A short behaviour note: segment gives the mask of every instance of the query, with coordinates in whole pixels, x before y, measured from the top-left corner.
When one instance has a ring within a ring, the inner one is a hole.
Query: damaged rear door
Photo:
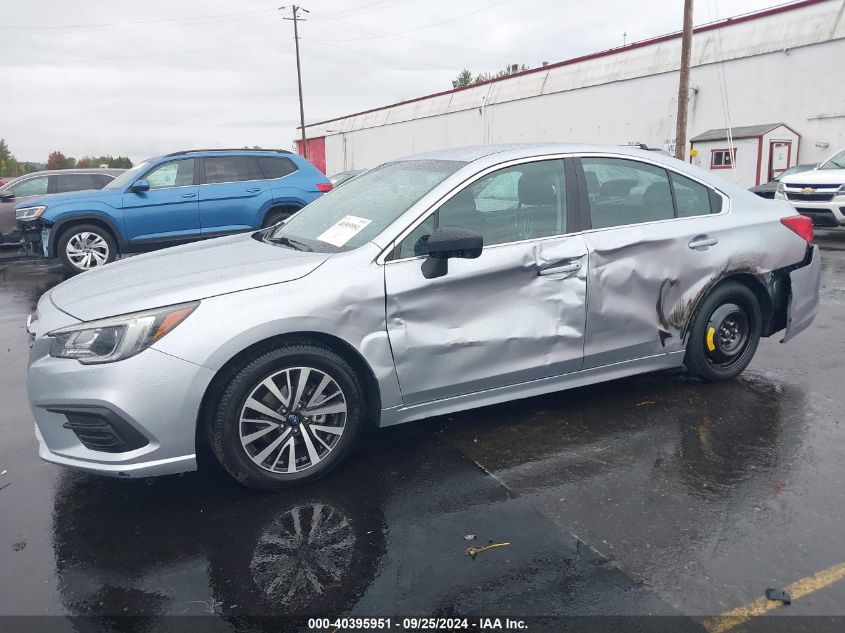
[[[591,368],[683,349],[685,330],[692,311],[706,288],[729,266],[733,249],[730,232],[720,213],[725,202],[722,196],[705,184],[649,162],[604,155],[584,155],[578,161],[583,193],[581,199],[584,225],[593,228],[583,233],[589,251],[588,300],[584,369]]]
[[[385,264],[386,310],[388,332],[405,405],[410,405],[471,393],[579,370],[582,366],[587,267],[587,248],[581,235],[566,235],[577,212],[577,193],[566,183],[575,183],[575,162],[558,158],[553,160],[534,159],[484,173],[437,208],[403,238]],[[421,269],[426,257],[425,243],[434,229],[449,226],[464,228],[482,233],[485,247],[477,259],[448,259],[448,272],[441,277],[426,280]]]

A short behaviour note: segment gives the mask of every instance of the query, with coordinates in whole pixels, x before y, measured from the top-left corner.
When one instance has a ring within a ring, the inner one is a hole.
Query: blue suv
[[[145,251],[191,241],[269,226],[281,221],[332,188],[328,179],[307,160],[291,152],[272,150],[192,150],[150,159],[125,172],[100,190],[68,193],[29,199],[16,207],[16,220],[26,242],[36,251],[50,258],[58,257],[69,272],[76,273],[113,261],[118,254]]]

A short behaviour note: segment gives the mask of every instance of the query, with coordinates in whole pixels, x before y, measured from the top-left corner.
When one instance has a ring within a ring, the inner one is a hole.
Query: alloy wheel
[[[82,270],[86,270],[107,263],[109,256],[109,246],[105,239],[96,233],[85,231],[71,236],[66,245],[65,250],[68,260],[76,267]]]
[[[241,445],[249,458],[261,468],[273,473],[299,473],[317,465],[336,447],[344,431],[347,417],[347,399],[336,380],[324,371],[311,367],[290,367],[270,375],[253,388],[241,409],[239,421],[239,434]]]

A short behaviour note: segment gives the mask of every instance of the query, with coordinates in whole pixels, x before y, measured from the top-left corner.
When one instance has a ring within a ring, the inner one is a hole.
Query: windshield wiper
[[[285,236],[279,237],[265,237],[264,241],[275,244],[279,244],[293,249],[302,251],[313,252],[314,249],[305,243],[301,241]]]

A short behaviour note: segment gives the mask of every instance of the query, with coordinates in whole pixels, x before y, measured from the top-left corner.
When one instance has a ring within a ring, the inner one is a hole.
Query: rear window
[[[677,217],[690,217],[700,215],[706,215],[712,213],[712,201],[709,188],[697,182],[676,173],[671,173],[671,178],[677,211]]]
[[[594,157],[584,157],[582,162],[586,180],[592,224],[592,228],[606,228],[675,218],[673,201],[668,174],[664,169],[646,163],[625,159]]]
[[[283,177],[297,171],[298,169],[294,162],[287,158],[264,156],[260,156],[258,159],[264,174],[267,179],[274,179]]]
[[[61,175],[56,175],[56,191],[57,193],[97,189],[99,188],[92,174],[63,174]]]
[[[206,184],[259,180],[264,179],[255,157],[247,156],[221,156],[204,159]]]

